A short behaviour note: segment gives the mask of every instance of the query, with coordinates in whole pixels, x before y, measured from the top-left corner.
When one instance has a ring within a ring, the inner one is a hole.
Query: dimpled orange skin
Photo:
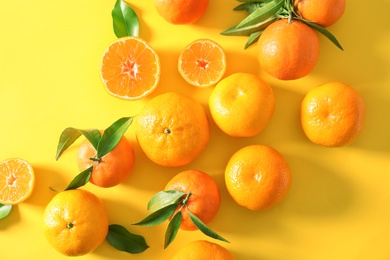
[[[365,118],[365,107],[364,102],[360,95],[352,88],[340,82],[329,82],[310,90],[304,98],[301,105],[301,125],[306,136],[314,143],[325,146],[332,147],[336,147],[348,145],[357,138],[363,129]]]
[[[291,172],[287,162],[284,158],[278,151],[271,147],[263,145],[252,145],[239,149],[230,159],[225,170],[225,183],[228,191],[234,200],[240,205],[254,211],[267,209],[280,203],[287,196],[291,183]]]
[[[89,160],[96,156],[96,150],[86,138],[80,145],[77,156],[77,162],[80,171],[83,171],[92,165],[93,165],[92,175],[88,181],[98,186],[106,188],[115,186],[124,181],[131,175],[135,162],[135,152],[130,142],[123,136],[115,148],[110,152],[102,157],[101,162]]]
[[[203,240],[197,240],[188,244],[179,250],[174,256],[172,260],[226,260],[234,260],[235,258],[227,249],[218,244],[211,242]]]
[[[296,7],[303,18],[310,21],[318,24],[324,27],[328,27],[336,23],[343,15],[345,11],[346,4],[346,0],[295,0],[294,5]]]
[[[212,221],[216,215],[220,207],[221,199],[220,193],[217,184],[213,178],[206,173],[196,170],[186,170],[174,176],[166,185],[165,190],[177,190],[185,192],[192,192],[187,203],[188,209],[206,224],[206,225]],[[192,222],[188,214],[186,207],[181,210],[182,216],[182,221],[179,229],[191,231],[198,229]]]
[[[202,105],[193,99],[184,95],[172,92],[168,92],[155,97],[148,102],[140,113],[135,123],[135,131],[138,143],[140,147],[147,157],[154,162],[162,166],[171,167],[182,166],[191,162],[199,156],[206,147],[209,141],[210,135],[209,122],[205,111]]]
[[[271,119],[274,112],[275,104],[273,92],[270,86],[256,75],[248,73],[235,73],[225,78],[217,84],[209,98],[209,106],[212,118],[216,124],[222,131],[231,136],[238,137],[251,137],[259,134],[264,129]]]
[[[157,11],[160,16],[170,23],[175,24],[190,24],[195,22],[199,20],[204,14],[208,6],[209,0],[154,0],[154,4]]]
[[[44,233],[49,243],[59,252],[67,256],[79,256],[87,254],[91,252],[101,245],[105,239],[108,232],[108,215],[105,207],[101,200],[95,195],[88,191],[80,189],[58,192],[47,205],[44,210],[43,227]]]
[[[320,42],[316,31],[305,24],[297,20],[292,20],[291,23],[286,19],[280,19],[267,27],[263,32],[258,41],[258,58],[262,69],[275,78],[283,80],[293,80],[301,78],[309,74],[314,68],[318,62],[320,51]]]

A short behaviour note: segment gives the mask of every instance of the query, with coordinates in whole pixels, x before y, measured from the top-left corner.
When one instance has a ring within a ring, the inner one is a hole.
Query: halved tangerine
[[[33,169],[31,165],[27,161],[17,158],[13,158],[0,162],[0,204],[16,204],[21,202],[29,198],[32,193],[34,187],[35,177]]]
[[[103,83],[110,94],[121,99],[132,100],[139,99],[153,92],[159,83],[160,75],[160,62],[158,54],[155,51],[145,40],[135,36],[130,36],[121,38],[111,43],[106,50],[103,55],[101,67],[101,76]]]
[[[178,70],[181,75],[188,83],[197,87],[208,87],[214,85],[220,81],[226,70],[226,57],[223,48],[217,43],[209,39],[198,39],[186,46],[180,55],[178,62]]]

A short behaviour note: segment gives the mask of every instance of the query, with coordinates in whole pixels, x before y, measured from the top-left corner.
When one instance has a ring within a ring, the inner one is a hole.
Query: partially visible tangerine
[[[139,99],[153,92],[159,83],[160,75],[160,62],[158,54],[155,51],[146,41],[138,37],[132,36],[120,38],[111,43],[105,51],[102,58],[101,70],[100,72],[103,83],[109,93],[114,96],[122,99],[131,100]]]
[[[34,171],[31,165],[26,161],[22,159],[18,158],[13,158],[0,162],[0,204],[17,204],[24,201],[30,197],[33,191],[35,183],[35,176]]]
[[[170,23],[175,25],[180,24],[190,24],[195,22],[199,20],[203,16],[206,11],[208,6],[209,0],[154,0],[154,5],[159,15],[164,19]]]
[[[196,240],[186,245],[177,252],[171,260],[234,260],[235,258],[230,251],[229,251],[224,247],[216,243],[204,240]]]
[[[320,25],[324,27],[328,27],[336,23],[343,15],[345,10],[346,4],[346,0],[295,0],[294,5],[298,10],[298,11],[303,18]]]
[[[184,48],[179,57],[178,62],[178,70],[180,74],[188,83],[197,87],[208,87],[214,85],[220,81],[226,70],[226,56],[222,47],[217,43],[209,39],[199,39],[194,41]]]

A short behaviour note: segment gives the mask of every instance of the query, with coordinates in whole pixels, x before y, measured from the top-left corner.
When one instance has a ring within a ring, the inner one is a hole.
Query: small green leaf
[[[83,135],[90,141],[92,145],[96,148],[100,139],[100,132],[96,129],[92,129],[84,130],[71,127],[67,127],[61,134],[59,142],[57,147],[56,160],[60,157],[63,152],[72,144],[82,135]]]
[[[246,26],[255,24],[261,21],[263,21],[274,15],[280,10],[283,5],[283,0],[275,0],[265,4],[265,5],[260,8],[256,9],[254,12],[249,15],[237,25],[237,28],[245,27]]]
[[[110,245],[119,250],[134,254],[140,253],[144,251],[149,248],[145,240],[142,236],[130,233],[125,227],[115,224],[109,226],[108,234],[106,238]]]
[[[259,2],[260,3],[267,3],[272,1],[274,0],[237,0],[238,2],[251,3]]]
[[[119,119],[106,129],[103,134],[97,147],[97,157],[100,158],[102,157],[114,149],[116,145],[117,145],[124,134],[133,121],[133,117],[124,117]]]
[[[148,226],[154,226],[162,223],[172,216],[179,205],[179,203],[175,203],[177,204],[171,204],[167,206],[156,211],[155,211],[139,222],[138,222],[133,225]]]
[[[8,204],[0,204],[0,219],[2,219],[9,215],[9,213],[10,213],[12,209],[12,205]]]
[[[261,30],[253,33],[249,36],[247,41],[244,47],[244,49],[246,49],[250,46],[257,42],[259,39],[261,35],[264,30]]]
[[[232,10],[236,11],[240,11],[244,10],[250,14],[257,10],[257,9],[262,7],[264,4],[265,3],[255,2],[246,2],[237,6]]]
[[[91,176],[92,172],[93,166],[91,166],[85,170],[77,175],[66,188],[65,190],[77,189],[78,188],[87,184]]]
[[[212,238],[226,242],[230,243],[229,242],[229,241],[225,239],[212,230],[208,227],[194,214],[188,210],[187,211],[191,220],[198,229],[206,235]]]
[[[122,0],[117,0],[114,7],[112,11],[113,27],[115,35],[119,38],[127,36],[139,36],[139,20],[136,14],[133,9]]]
[[[160,209],[172,204],[177,204],[177,203],[181,197],[182,198],[186,193],[183,192],[178,190],[170,190],[166,191],[161,191],[155,194],[152,198],[148,203],[147,208],[149,211],[153,212]]]
[[[343,50],[343,48],[334,35],[329,31],[323,27],[317,24],[301,18],[299,18],[297,19],[305,23],[314,29],[321,33],[326,37],[334,44],[340,49]]]
[[[166,248],[172,243],[175,238],[180,227],[180,225],[182,220],[182,216],[181,211],[178,211],[174,216],[169,223],[165,234],[164,249]]]

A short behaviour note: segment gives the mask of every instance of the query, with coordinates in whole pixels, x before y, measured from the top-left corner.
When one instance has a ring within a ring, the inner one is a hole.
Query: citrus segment
[[[208,39],[198,39],[184,48],[179,57],[178,64],[178,70],[182,77],[190,84],[199,87],[207,87],[216,84],[223,76],[226,70],[226,57],[223,48],[217,43]]]
[[[278,151],[271,147],[263,145],[251,145],[240,149],[230,158],[225,170],[225,181],[228,192],[238,204],[251,210],[264,210],[276,205],[284,199],[289,190],[291,182],[291,173],[287,162],[284,158]]]
[[[256,75],[248,73],[235,73],[221,80],[213,90],[209,98],[209,106],[212,118],[219,128],[228,135],[238,137],[248,137],[257,135],[265,128],[273,115],[275,104],[273,92],[270,86]]]
[[[27,161],[17,158],[13,158],[0,162],[0,204],[16,204],[24,201],[31,196],[34,188],[35,176],[34,171],[32,167]]]
[[[184,95],[176,93],[170,92],[156,96],[147,103],[140,113],[135,123],[135,131],[138,143],[142,150],[149,159],[158,164],[164,166],[182,166],[191,162],[199,156],[209,142],[210,134],[208,118],[202,105],[196,101]]]
[[[320,47],[320,42],[316,31],[300,21],[296,20],[280,19],[267,27],[260,36],[258,43],[259,48],[258,57],[261,67],[266,72],[277,79],[286,80],[293,80],[301,78],[307,75],[313,70],[319,59]]]
[[[188,206],[181,209],[182,217],[180,228],[184,230],[198,230],[191,220],[187,211],[188,210],[199,218],[206,225],[212,221],[216,215],[220,207],[221,199],[220,193],[217,185],[214,179],[204,172],[196,170],[186,170],[174,176],[166,185],[165,190],[177,190],[191,193],[186,204]],[[178,208],[182,208],[180,204]]]
[[[186,245],[177,252],[171,260],[212,260],[210,259],[217,260],[235,260],[234,256],[225,248],[218,244],[211,242],[203,240],[198,240],[190,243]]]
[[[139,99],[151,93],[158,85],[160,77],[160,63],[158,55],[147,42],[140,38],[133,36],[120,38],[109,45],[103,55],[101,67],[101,77],[104,85],[109,93],[114,96],[122,99],[131,100]]]
[[[44,210],[43,227],[44,233],[49,243],[59,252],[68,256],[80,256],[91,252],[97,248],[105,239],[108,232],[108,215],[105,207],[101,200],[94,194],[85,190],[78,189],[74,190],[69,190],[57,193],[47,205]]]
[[[329,82],[310,90],[304,98],[301,105],[301,122],[304,133],[313,143],[331,147],[342,146],[349,144],[356,139],[363,129],[365,116],[365,108],[363,100],[359,94],[352,88],[340,82]]]

